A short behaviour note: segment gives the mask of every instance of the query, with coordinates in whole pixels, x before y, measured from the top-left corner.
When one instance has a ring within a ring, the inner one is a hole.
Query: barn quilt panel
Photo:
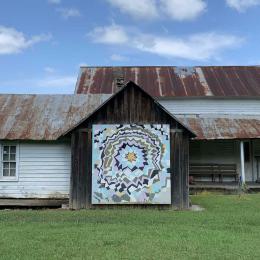
[[[92,204],[171,204],[170,161],[170,129],[169,125],[163,124],[155,124],[151,125],[93,125],[92,138]]]

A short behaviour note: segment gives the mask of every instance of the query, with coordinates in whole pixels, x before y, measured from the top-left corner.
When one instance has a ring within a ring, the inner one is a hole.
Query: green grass
[[[241,197],[236,196],[208,195],[192,196],[193,203],[201,205],[207,210],[201,212],[146,209],[123,209],[76,211],[54,210],[20,210],[0,211],[0,259],[260,259],[260,195],[245,195]]]

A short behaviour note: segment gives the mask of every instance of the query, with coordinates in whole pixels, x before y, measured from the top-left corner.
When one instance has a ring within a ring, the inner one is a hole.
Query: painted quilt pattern
[[[93,125],[92,140],[92,204],[121,204],[125,203],[134,204],[171,204],[170,167],[170,130],[169,125],[153,124],[155,125]]]

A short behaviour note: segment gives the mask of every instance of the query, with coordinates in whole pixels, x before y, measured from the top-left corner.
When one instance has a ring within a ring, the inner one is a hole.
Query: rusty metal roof
[[[61,135],[93,111],[110,95],[0,95],[0,139],[13,140],[56,140]]]
[[[55,140],[97,109],[102,103],[112,95],[101,94],[101,95],[93,94],[87,95],[0,95],[0,139],[4,140]],[[201,114],[199,115],[175,115],[176,118],[192,130],[197,135],[197,139],[225,139],[260,138],[260,116],[247,115],[246,118],[238,115],[227,115]]]
[[[201,115],[178,115],[177,118],[192,129],[197,136],[195,139],[199,140],[232,139],[249,139],[260,138],[260,116],[247,115],[243,117],[239,115],[217,115],[213,114],[209,115],[205,114],[204,115],[200,114]]]
[[[116,92],[117,88],[117,81],[122,79],[126,82],[131,80],[141,87],[151,95],[155,97],[204,97],[208,96],[215,97],[253,97],[260,96],[260,66],[216,66],[194,67],[174,67],[166,66],[150,67],[82,67],[75,90],[76,94],[111,94]]]

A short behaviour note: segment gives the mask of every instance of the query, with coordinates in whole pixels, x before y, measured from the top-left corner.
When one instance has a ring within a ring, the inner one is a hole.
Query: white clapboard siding
[[[248,114],[253,115],[260,115],[260,101],[256,99],[209,99],[181,99],[161,100],[157,100],[170,112],[173,114],[201,114],[206,113],[206,114],[210,113],[217,114],[237,114],[244,115]]]
[[[18,181],[0,181],[0,198],[68,198],[69,194],[71,159],[71,151],[69,143],[46,142],[32,143],[34,142],[27,143],[21,142],[19,145],[19,158]]]

